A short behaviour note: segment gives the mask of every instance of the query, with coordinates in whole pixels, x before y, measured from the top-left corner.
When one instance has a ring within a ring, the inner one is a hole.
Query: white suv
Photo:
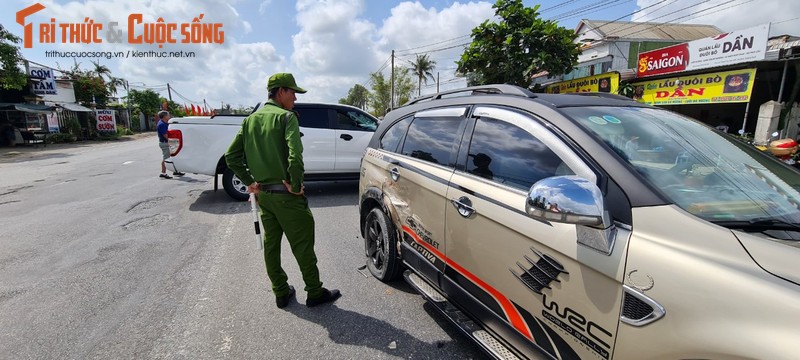
[[[378,120],[361,109],[341,104],[297,103],[293,110],[298,113],[299,123],[304,150],[305,181],[358,179],[361,158],[378,124]],[[242,201],[248,198],[245,184],[228,169],[224,158],[224,154],[238,131],[245,116],[241,115],[217,115],[210,117],[196,117],[174,118],[170,120],[169,132],[172,160],[175,171],[215,176],[215,191],[218,187],[218,175],[222,174],[223,189],[233,198]]]

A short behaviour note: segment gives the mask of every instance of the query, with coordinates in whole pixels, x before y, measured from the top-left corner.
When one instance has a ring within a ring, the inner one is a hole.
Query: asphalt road
[[[341,290],[344,296],[333,304],[306,309],[302,280],[285,241],[283,260],[291,282],[298,290],[297,299],[285,309],[277,309],[255,240],[248,203],[235,203],[221,190],[214,192],[212,178],[193,174],[171,180],[158,179],[160,153],[154,136],[134,140],[37,149],[31,154],[0,158],[0,359],[17,359],[458,359],[483,358],[482,354],[405,283],[383,284],[358,267],[364,264],[363,245],[358,231],[357,182],[307,183],[306,190],[316,221],[316,247],[324,286]]]

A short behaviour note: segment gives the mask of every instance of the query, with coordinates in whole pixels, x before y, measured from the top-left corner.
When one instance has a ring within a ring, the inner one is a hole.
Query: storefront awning
[[[60,106],[67,110],[75,112],[92,112],[93,110],[89,108],[83,106],[76,103],[61,103]]]
[[[42,105],[38,104],[16,103],[0,103],[0,111],[19,111],[33,113],[44,114],[48,114],[54,112],[55,108],[51,106]]]

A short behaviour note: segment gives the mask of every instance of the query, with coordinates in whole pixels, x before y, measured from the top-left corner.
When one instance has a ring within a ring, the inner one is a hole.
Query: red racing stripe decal
[[[500,304],[507,318],[511,323],[513,327],[528,339],[533,340],[530,330],[519,312],[509,299],[497,290],[455,262],[449,259],[437,249],[426,242],[422,241],[409,227],[403,225],[403,231],[413,238],[416,242],[441,259],[443,259],[447,265],[451,267],[488,293]]]

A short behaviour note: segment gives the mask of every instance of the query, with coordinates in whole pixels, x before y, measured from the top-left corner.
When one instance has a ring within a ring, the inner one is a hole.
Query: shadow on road
[[[338,344],[366,347],[385,352],[389,355],[401,358],[425,358],[423,354],[437,354],[427,358],[438,359],[451,352],[441,348],[453,341],[429,343],[416,338],[405,331],[395,327],[387,322],[355,312],[342,309],[334,305],[324,305],[314,309],[310,309],[298,304],[293,304],[285,309],[302,319],[318,324],[326,329],[331,340]],[[389,347],[392,343],[397,347],[393,349]]]
[[[310,182],[305,185],[305,190],[309,203],[310,209],[319,208],[353,205],[357,206],[358,190],[358,181],[337,181],[335,182]],[[189,210],[194,211],[201,211],[214,214],[237,213],[250,211],[249,204],[247,201],[237,201],[228,196],[224,190],[221,189],[216,192],[212,190],[193,190],[189,192],[189,197],[196,197],[196,200],[189,206]],[[170,181],[178,181],[190,183],[202,181],[184,176],[176,178]],[[232,207],[236,211],[230,211]]]
[[[43,152],[39,153],[33,152],[9,152],[0,155],[0,163],[7,163],[27,161],[37,161],[42,160],[62,158],[66,158],[74,156],[74,154],[58,152]]]
[[[305,183],[305,193],[309,201],[309,205],[312,209],[315,208],[343,206],[351,205],[356,206],[358,202],[358,180],[350,180],[348,181],[317,181]]]
[[[222,190],[217,191],[209,190],[193,190],[188,192],[188,196],[196,198],[194,202],[189,205],[189,211],[199,211],[217,215],[222,214],[245,213],[250,211],[249,204],[248,202],[238,202],[233,200]]]

